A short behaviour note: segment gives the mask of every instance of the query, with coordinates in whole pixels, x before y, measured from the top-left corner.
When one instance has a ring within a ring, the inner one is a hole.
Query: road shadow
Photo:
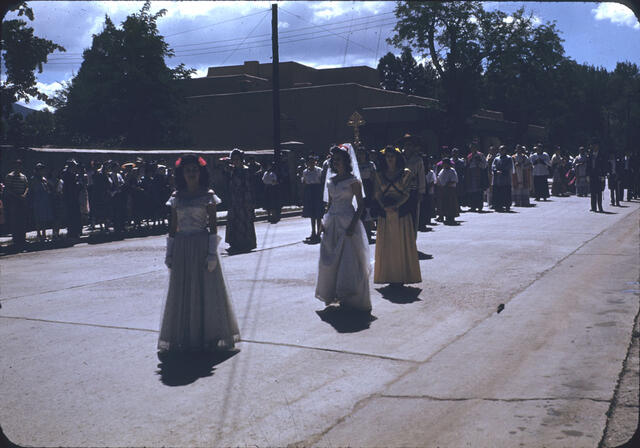
[[[599,211],[595,213],[598,213],[611,215],[615,214],[619,214],[617,212],[601,211]]]
[[[216,366],[236,355],[239,351],[239,349],[221,352],[207,353],[185,353],[157,354],[161,361],[156,372],[160,377],[160,381],[165,385],[173,387],[191,384],[201,378],[209,377],[213,375]]]
[[[370,328],[370,324],[378,318],[368,312],[337,306],[328,306],[323,310],[316,311],[321,320],[330,324],[338,333],[356,333]]]
[[[461,220],[455,220],[451,222],[444,221],[442,224],[446,226],[458,226],[467,221]]]
[[[418,251],[418,259],[421,260],[429,260],[433,259],[433,255],[424,253],[420,251]]]
[[[422,289],[415,287],[403,285],[404,286],[395,286],[387,285],[387,286],[375,289],[383,296],[381,297],[393,303],[400,304],[409,304],[418,301],[422,300],[418,297]]]
[[[16,444],[10,441],[6,435],[4,433],[1,426],[0,427],[0,447],[5,448],[22,448],[22,446]]]

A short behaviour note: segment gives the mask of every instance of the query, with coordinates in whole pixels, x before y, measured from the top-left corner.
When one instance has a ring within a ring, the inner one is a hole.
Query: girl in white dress
[[[320,249],[320,256],[316,292],[316,297],[327,304],[338,303],[343,307],[370,313],[371,309],[369,286],[370,267],[368,242],[365,230],[360,218],[363,208],[362,186],[357,169],[357,162],[350,144],[331,147],[330,169],[327,177],[325,191],[328,203],[328,210],[323,219],[323,232]]]
[[[221,202],[212,190],[208,190],[209,177],[205,161],[199,157],[188,155],[177,160],[175,173],[176,191],[166,204],[171,207],[170,231],[167,240],[165,263],[170,270],[170,279],[158,343],[159,356],[177,352],[208,352],[233,349],[240,337],[237,322],[230,302],[217,251],[220,238],[217,234],[216,205]]]

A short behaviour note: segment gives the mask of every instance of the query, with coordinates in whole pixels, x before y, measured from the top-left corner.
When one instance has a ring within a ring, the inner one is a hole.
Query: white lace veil
[[[363,199],[365,195],[363,186],[357,158],[353,146],[349,143],[343,143],[337,147],[347,152],[351,160],[352,170],[353,175],[360,183],[362,194]],[[331,178],[337,174],[332,170],[330,162],[329,165],[326,176],[325,180],[323,197],[324,203],[329,201],[328,187],[328,183]],[[354,195],[353,202],[354,208],[357,209],[357,201]]]

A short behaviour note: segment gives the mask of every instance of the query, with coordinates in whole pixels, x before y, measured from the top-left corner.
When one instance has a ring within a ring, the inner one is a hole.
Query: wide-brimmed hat
[[[136,163],[132,162],[129,162],[122,164],[121,167],[123,170],[130,167],[131,168],[135,168],[137,166]]]

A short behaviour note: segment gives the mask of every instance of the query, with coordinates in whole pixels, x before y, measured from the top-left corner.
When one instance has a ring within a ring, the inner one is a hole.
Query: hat
[[[68,165],[76,165],[77,167],[78,163],[74,160],[76,159],[71,158],[66,161],[67,166]]]
[[[408,133],[406,133],[399,139],[398,144],[403,145],[409,144],[420,145],[421,143],[421,138],[418,136],[412,135]]]
[[[46,167],[44,163],[40,162],[37,162],[35,166],[36,170],[37,169],[45,168]]]
[[[129,167],[131,168],[135,168],[137,166],[136,163],[130,162],[126,162],[128,163],[124,163],[121,167],[123,170]]]
[[[244,158],[244,152],[237,148],[235,148],[230,152],[229,157],[232,158],[235,156],[237,156],[243,158]]]

